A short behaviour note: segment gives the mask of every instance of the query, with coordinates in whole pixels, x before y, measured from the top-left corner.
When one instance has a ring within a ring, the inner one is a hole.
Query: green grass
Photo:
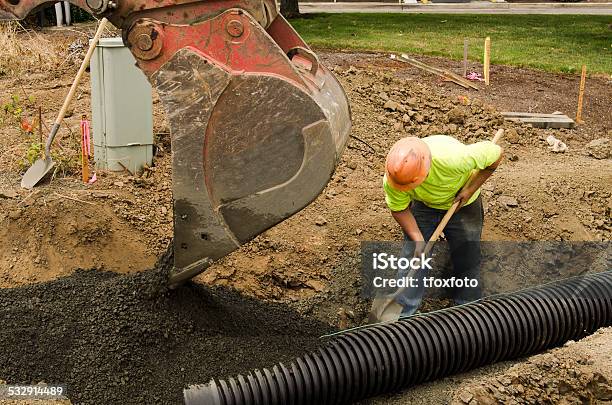
[[[490,35],[492,44],[491,63],[534,68],[554,72],[578,72],[582,64],[586,64],[589,72],[612,73],[612,31],[608,26],[612,21],[611,16],[549,15],[468,15],[446,14],[373,14],[346,13],[342,14],[309,14],[304,18],[292,19],[291,23],[310,45],[318,48],[402,52],[442,56],[458,60],[463,58],[463,38],[469,39],[469,59],[481,61],[485,37]]]

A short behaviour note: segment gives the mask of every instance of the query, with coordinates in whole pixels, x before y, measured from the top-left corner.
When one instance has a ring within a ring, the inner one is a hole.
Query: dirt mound
[[[567,404],[606,403],[612,400],[612,328],[606,328],[578,342],[568,342],[564,346],[539,355],[530,357],[528,361],[515,365],[503,373],[496,376],[483,378],[479,381],[466,384],[454,393],[452,404],[491,405],[500,403],[511,404],[559,403]]]
[[[189,384],[206,382],[213,377],[221,377],[275,364],[314,349],[319,342],[318,336],[330,330],[325,324],[303,318],[286,307],[243,297],[234,291],[223,288],[208,289],[191,284],[172,290],[165,289],[165,275],[159,270],[130,275],[120,275],[108,272],[79,270],[72,275],[51,282],[9,289],[0,289],[0,376],[10,383],[66,383],[72,403],[93,404],[162,404],[179,403],[182,398],[182,389]]]
[[[75,201],[66,196],[47,190],[38,193],[40,198],[32,197],[0,214],[0,243],[3,247],[0,251],[0,267],[11,270],[0,275],[0,288],[48,280],[64,275],[70,274],[76,267],[103,267],[107,270],[122,272],[128,272],[151,267],[155,263],[156,257],[145,249],[145,239],[135,234],[130,227],[115,216],[111,208],[97,203]]]

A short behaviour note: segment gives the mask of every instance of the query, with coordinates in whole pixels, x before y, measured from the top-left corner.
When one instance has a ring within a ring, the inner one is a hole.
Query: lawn
[[[491,36],[491,63],[528,67],[555,72],[577,72],[584,63],[590,72],[612,74],[612,30],[609,26],[612,21],[611,16],[551,15],[468,15],[446,14],[367,14],[347,13],[343,14],[309,14],[302,18],[292,19],[291,23],[312,47],[337,49],[405,52],[441,56],[462,60],[464,38],[469,39],[469,59],[482,60],[485,36]]]

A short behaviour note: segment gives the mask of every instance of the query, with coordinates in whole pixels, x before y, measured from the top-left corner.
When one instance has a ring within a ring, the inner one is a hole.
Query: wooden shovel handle
[[[90,62],[91,57],[98,42],[102,34],[108,20],[106,18],[102,18],[84,59],[74,80],[68,94],[56,119],[55,124],[59,125],[63,119],[66,113],[68,107],[75,93],[81,78]]]

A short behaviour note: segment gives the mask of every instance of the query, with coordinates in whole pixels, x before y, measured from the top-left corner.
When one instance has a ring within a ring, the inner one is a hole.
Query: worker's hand
[[[460,203],[457,209],[458,210],[467,203],[473,194],[474,194],[475,190],[473,190],[469,187],[464,187],[463,189],[459,191],[454,200],[454,203],[458,202]]]
[[[415,242],[415,248],[413,257],[421,257],[421,255],[424,251],[426,246],[426,242],[423,240],[418,240],[413,242]]]

